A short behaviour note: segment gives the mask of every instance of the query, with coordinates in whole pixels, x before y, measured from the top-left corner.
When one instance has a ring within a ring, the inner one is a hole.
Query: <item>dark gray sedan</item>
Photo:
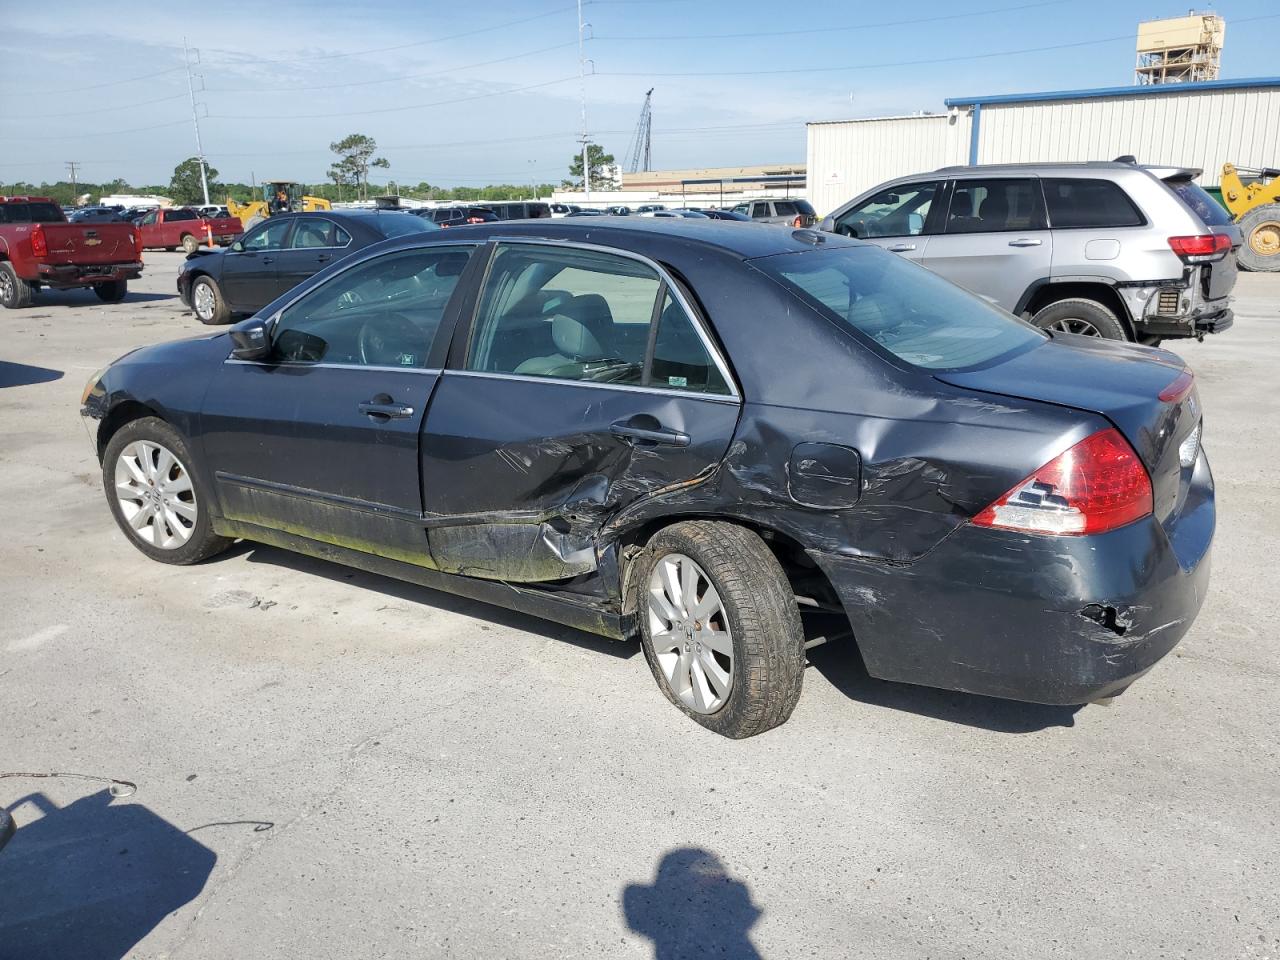
[[[390,238],[439,230],[435,223],[404,211],[352,210],[277,215],[258,224],[224,250],[202,249],[189,255],[177,278],[178,295],[202,323],[214,325],[231,323],[237,316],[253,313],[334,262],[370,245]]]
[[[243,537],[517,609],[617,639],[639,637],[661,690],[686,715],[721,734],[743,738],[784,722],[801,693],[808,619],[827,618],[826,636],[851,636],[872,676],[1015,699],[1071,705],[1114,696],[1164,656],[1189,629],[1206,594],[1216,510],[1194,379],[1179,357],[1155,349],[1038,330],[927,271],[868,244],[806,229],[745,229],[730,222],[602,218],[508,222],[388,240],[330,267],[225,334],[141,348],[91,379],[84,399],[110,509],[125,536],[150,558],[185,565],[210,558]]]

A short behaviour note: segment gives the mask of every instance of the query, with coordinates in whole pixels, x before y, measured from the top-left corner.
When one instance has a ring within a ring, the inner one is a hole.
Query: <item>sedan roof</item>
[[[474,238],[484,240],[512,237],[596,243],[627,249],[650,247],[663,240],[712,247],[744,259],[822,248],[862,246],[859,241],[813,230],[779,226],[753,225],[749,228],[740,222],[705,219],[600,216],[576,219],[542,219],[531,221],[513,221],[451,228],[448,239]]]

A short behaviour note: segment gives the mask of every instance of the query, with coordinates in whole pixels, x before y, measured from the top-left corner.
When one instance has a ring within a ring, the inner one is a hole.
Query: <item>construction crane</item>
[[[627,171],[633,173],[640,171],[648,172],[652,170],[651,147],[651,124],[652,120],[651,97],[654,88],[650,88],[646,93],[639,120],[627,154]]]

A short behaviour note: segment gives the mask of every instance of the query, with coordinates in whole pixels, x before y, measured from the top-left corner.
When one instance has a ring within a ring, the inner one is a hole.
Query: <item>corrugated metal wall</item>
[[[1280,164],[1280,88],[1247,88],[1205,92],[1025,103],[983,105],[981,112],[978,159],[980,163],[1105,160],[1132,153],[1140,162],[1173,164],[1203,168],[1202,185],[1218,185],[1223,162],[1256,167]]]
[[[944,115],[809,124],[807,128],[807,196],[818,212],[824,215],[845,201],[884,180],[945,165],[966,162],[969,131],[967,117],[963,114],[955,118]]]
[[[1131,153],[1141,161],[1202,167],[1202,185],[1218,185],[1223,162],[1249,167],[1280,166],[1280,87],[1251,88],[984,105],[981,110],[978,159],[980,163],[1104,160]],[[956,118],[947,115],[814,123],[807,126],[807,194],[817,211],[823,215],[883,180],[968,161],[971,114],[963,109]]]

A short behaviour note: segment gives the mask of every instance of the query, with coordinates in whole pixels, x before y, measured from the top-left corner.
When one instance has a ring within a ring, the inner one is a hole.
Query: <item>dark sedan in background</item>
[[[402,211],[356,210],[337,212],[282,214],[260,223],[225,250],[199,250],[188,257],[177,279],[178,295],[202,323],[216,325],[231,323],[237,314],[250,315],[337,260],[356,251],[389,238],[439,230],[435,223]]]
[[[1168,652],[1191,626],[1206,595],[1216,510],[1193,375],[1173,353],[1038,329],[879,247],[811,230],[755,229],[706,220],[602,218],[504,222],[388,241],[335,265],[227,333],[155,345],[128,354],[89,381],[83,397],[109,507],[127,539],[153,560],[186,565],[211,557],[243,537],[533,613],[617,639],[638,636],[661,691],[690,718],[726,736],[748,737],[785,721],[801,693],[807,636],[852,637],[871,676],[1023,700],[1072,705],[1114,696]]]

